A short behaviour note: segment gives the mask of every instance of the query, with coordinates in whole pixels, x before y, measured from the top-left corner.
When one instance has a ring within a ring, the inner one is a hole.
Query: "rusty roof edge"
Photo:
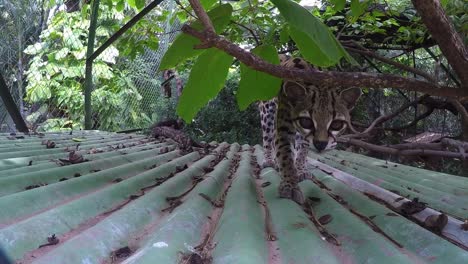
[[[364,193],[370,193],[383,201],[395,209],[399,207],[406,202],[411,202],[408,199],[375,185],[360,179],[348,173],[340,171],[328,165],[308,157],[307,159],[310,164],[317,167],[331,176],[342,182],[354,189]],[[464,248],[465,250],[468,249],[468,232],[461,229],[463,222],[448,215],[448,222],[441,232],[441,236]],[[438,216],[442,213],[427,206],[425,209],[418,213],[411,215],[418,223],[423,224],[427,218],[432,215]]]

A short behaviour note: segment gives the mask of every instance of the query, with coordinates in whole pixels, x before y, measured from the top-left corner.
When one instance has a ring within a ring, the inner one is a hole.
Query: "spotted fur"
[[[263,136],[263,144],[265,152],[263,167],[278,167],[282,178],[279,189],[279,195],[283,198],[289,198],[301,204],[303,200],[303,196],[298,186],[299,182],[309,176],[306,167],[306,157],[311,143],[317,152],[332,148],[336,145],[336,136],[345,131],[349,117],[349,111],[353,108],[361,93],[359,88],[342,89],[338,87],[318,86],[308,83],[284,80],[280,92],[277,97],[272,100],[259,103]],[[301,58],[288,58],[280,55],[281,65],[302,69],[317,70]]]

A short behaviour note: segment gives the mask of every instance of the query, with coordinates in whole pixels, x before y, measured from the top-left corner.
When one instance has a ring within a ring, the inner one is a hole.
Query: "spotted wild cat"
[[[335,137],[344,131],[350,118],[349,113],[361,95],[361,90],[357,88],[342,89],[338,87],[320,86],[309,83],[284,80],[277,98],[259,104],[260,110],[263,135],[263,144],[265,152],[263,167],[273,167],[278,166],[281,177],[281,182],[279,188],[279,195],[283,198],[289,198],[302,205],[304,198],[298,186],[299,182],[305,179],[308,175],[306,168],[306,158],[310,142],[318,152],[334,147],[336,143]],[[317,70],[301,58],[290,58],[280,54],[281,65],[288,67],[293,67],[301,69]],[[276,150],[276,156],[273,155]]]

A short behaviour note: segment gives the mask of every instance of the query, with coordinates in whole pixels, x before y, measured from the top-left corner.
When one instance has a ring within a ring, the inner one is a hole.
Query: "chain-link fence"
[[[20,111],[27,111],[22,99],[25,92],[25,81],[24,77],[27,66],[27,59],[25,55],[22,51],[28,46],[37,42],[40,32],[44,29],[46,21],[46,15],[44,11],[41,7],[43,1],[38,0],[26,1],[16,1],[0,0],[0,71],[8,87],[8,89]],[[0,100],[0,131],[11,131],[15,130],[15,126],[2,100]]]
[[[28,126],[32,130],[43,131],[84,128],[86,79],[89,78],[91,97],[90,128],[113,131],[147,127],[159,117],[154,113],[165,114],[165,111],[154,111],[158,108],[165,109],[168,115],[177,100],[177,78],[171,78],[174,72],[159,72],[158,67],[163,54],[179,31],[180,25],[176,17],[174,1],[159,1],[149,2],[148,6],[152,5],[152,9],[129,27],[132,18],[145,11],[128,5],[127,1],[89,1],[69,0],[63,1],[27,0],[11,1],[0,0],[0,29],[2,33],[0,44],[0,71],[4,77],[19,109]],[[0,103],[0,131],[15,131],[15,127],[4,106]],[[94,48],[88,50],[92,8],[95,3],[99,4],[95,31]],[[86,74],[86,58],[106,42],[110,43],[103,51],[88,64],[93,68],[91,74]],[[166,89],[161,90],[161,85],[167,78]],[[124,33],[113,37],[119,31]]]

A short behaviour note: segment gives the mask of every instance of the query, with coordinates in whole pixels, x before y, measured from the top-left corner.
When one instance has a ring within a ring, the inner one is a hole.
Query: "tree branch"
[[[418,149],[425,149],[438,150],[442,150],[444,149],[444,145],[441,143],[405,143],[401,144],[392,145],[389,147],[394,148],[399,150]]]
[[[448,138],[443,138],[442,140],[441,138],[441,143],[443,146],[456,148],[461,154],[466,155],[465,152],[468,151],[468,142],[460,141]]]
[[[441,87],[436,84],[411,78],[407,78],[395,75],[385,74],[326,71],[328,72],[295,69],[271,64],[267,62],[234,44],[222,37],[208,31],[200,32],[185,24],[181,30],[185,33],[195,37],[201,40],[204,48],[215,47],[235,57],[247,66],[255,70],[267,73],[274,76],[284,79],[295,80],[299,80],[325,86],[346,88],[357,87],[382,88],[397,88],[440,96],[459,98],[463,98],[468,96],[468,90],[456,89],[448,87]]]
[[[464,159],[464,153],[458,153],[449,151],[445,151],[428,149],[409,149],[401,150],[394,148],[385,146],[381,146],[368,143],[360,140],[347,138],[338,138],[337,141],[342,143],[346,143],[363,148],[369,150],[387,154],[399,156],[433,156],[451,158],[457,158]]]
[[[464,121],[464,122],[468,123],[468,111],[466,109],[459,101],[455,100],[450,100],[452,104],[457,110],[461,117]]]
[[[356,53],[376,59],[385,63],[396,67],[397,68],[416,74],[425,78],[429,81],[435,83],[436,83],[435,79],[431,77],[428,73],[422,71],[406,65],[397,62],[387,58],[378,55],[373,52],[366,50],[357,49],[349,47],[344,47],[348,50],[352,52]]]
[[[418,12],[429,31],[438,44],[442,52],[460,79],[463,88],[468,90],[468,51],[462,39],[455,29],[452,23],[445,13],[438,0],[412,0],[413,5]]]
[[[350,135],[347,137],[351,137],[364,136],[373,130],[376,126],[389,120],[392,119],[400,114],[408,108],[408,107],[415,106],[424,100],[424,99],[429,97],[429,95],[424,95],[416,100],[409,102],[403,105],[393,113],[387,115],[381,116],[374,120],[369,127],[364,130],[363,132],[359,132],[355,130],[351,123],[348,124],[352,132],[356,134]]]
[[[394,131],[398,131],[410,128],[410,127],[414,126],[421,120],[426,118],[431,115],[434,111],[434,108],[429,108],[428,110],[423,113],[417,116],[414,120],[407,124],[399,127],[387,128],[387,130]]]

